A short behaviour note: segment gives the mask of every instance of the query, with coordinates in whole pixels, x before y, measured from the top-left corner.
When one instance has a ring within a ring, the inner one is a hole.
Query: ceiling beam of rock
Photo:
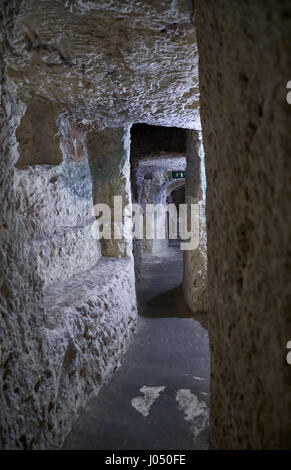
[[[18,96],[25,102],[30,99],[46,100],[54,103],[60,114],[67,114],[75,117],[78,123],[99,128],[119,126],[126,123],[141,122],[158,125],[200,129],[198,77],[198,55],[195,32],[192,20],[192,5],[188,0],[66,0],[26,0],[17,21],[8,67],[10,80],[15,83]]]

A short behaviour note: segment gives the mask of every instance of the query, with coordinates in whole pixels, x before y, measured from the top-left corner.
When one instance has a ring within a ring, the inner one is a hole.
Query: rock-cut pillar
[[[101,238],[100,243],[101,251],[103,256],[114,257],[123,257],[132,256],[132,242],[129,237],[125,236],[125,228],[127,233],[131,231],[131,220],[130,211],[124,212],[124,208],[131,205],[130,162],[130,127],[119,127],[117,128],[107,128],[102,131],[98,131],[90,132],[87,137],[87,143],[88,155],[92,178],[93,204],[106,204],[111,209],[111,238]]]
[[[187,131],[187,167],[186,174],[185,195],[187,204],[199,204],[199,243],[198,248],[184,252],[184,271],[183,282],[184,296],[187,303],[193,312],[204,312],[208,310],[207,301],[207,249],[206,230],[205,207],[205,185],[203,179],[203,147],[201,138],[199,132],[193,131]]]

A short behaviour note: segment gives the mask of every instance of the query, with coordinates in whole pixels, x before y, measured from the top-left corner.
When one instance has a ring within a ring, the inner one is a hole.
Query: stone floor
[[[209,373],[210,369],[208,335],[201,323],[190,317],[191,313],[184,304],[180,285],[182,280],[183,260],[182,252],[173,247],[161,257],[147,255],[144,259],[144,279],[138,283],[137,290],[140,314],[138,331],[123,359],[122,364],[109,384],[103,388],[97,398],[90,401],[88,407],[75,424],[64,445],[64,449],[94,449],[115,450],[208,449],[208,439]]]

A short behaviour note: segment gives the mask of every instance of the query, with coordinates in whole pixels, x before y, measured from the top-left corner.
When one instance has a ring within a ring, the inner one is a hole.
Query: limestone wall
[[[42,449],[57,448],[61,445],[73,422],[92,394],[96,394],[115,370],[135,328],[136,310],[133,259],[113,260],[99,257],[98,245],[89,232],[92,201],[91,177],[81,137],[76,128],[65,119],[59,121],[63,162],[58,165],[45,165],[56,161],[48,157],[57,150],[53,139],[49,139],[48,154],[36,155],[37,148],[29,145],[42,141],[31,137],[36,119],[27,131],[16,135],[16,130],[21,128],[27,107],[17,99],[13,85],[8,81],[6,64],[15,17],[19,14],[21,2],[15,0],[1,5],[1,59],[0,63],[1,83],[0,136],[0,194],[1,198],[0,229],[0,449]],[[19,160],[23,149],[25,149],[25,159]],[[18,160],[21,168],[14,168]]]
[[[207,197],[208,270],[210,301],[209,328],[211,352],[211,419],[213,434],[213,444],[219,448],[290,448],[291,369],[286,362],[286,342],[291,339],[290,278],[290,239],[291,223],[290,200],[290,144],[291,110],[286,101],[286,85],[290,77],[291,6],[289,1],[276,2],[271,0],[219,1],[194,1],[200,64],[201,113],[206,161]]]
[[[201,138],[198,132],[192,131],[187,131],[187,157],[186,188],[186,204],[199,204],[199,246],[195,249],[184,251],[184,262],[183,285],[184,296],[187,303],[193,312],[201,312],[206,313],[208,309],[207,280],[207,240],[205,210],[205,185],[203,185],[203,150]]]
[[[37,416],[41,437],[37,436],[34,448],[55,448],[61,445],[64,438],[71,429],[72,424],[89,399],[98,393],[120,364],[121,356],[125,351],[136,328],[137,311],[136,306],[134,268],[132,258],[115,259],[102,257],[94,267],[89,270],[77,274],[65,282],[50,287],[46,290],[44,298],[45,312],[45,321],[39,332],[46,340],[48,345],[46,353],[44,376],[50,376],[46,382],[41,374],[34,387],[43,400],[42,415]],[[32,432],[29,437],[34,438]]]
[[[130,211],[124,211],[124,207],[131,204],[130,160],[130,128],[127,126],[116,128],[109,128],[99,132],[89,132],[87,138],[87,143],[88,155],[93,184],[93,200],[94,206],[98,204],[105,204],[110,207],[112,224],[109,233],[110,238],[106,239],[105,236],[100,241],[101,249],[103,256],[123,257],[132,256],[132,242],[129,237],[124,236],[127,230],[130,234],[132,228]],[[120,210],[116,210],[115,197],[121,198]],[[95,213],[96,216],[100,214]]]
[[[36,148],[38,128],[26,125],[25,113],[17,132],[19,160],[14,171],[14,183],[16,214],[17,219],[21,221],[25,229],[31,249],[34,253],[39,277],[43,280],[44,287],[66,279],[79,271],[85,270],[93,266],[100,256],[99,242],[93,239],[91,232],[91,228],[93,221],[91,214],[93,204],[92,199],[92,181],[85,146],[77,159],[72,147],[77,138],[82,145],[82,136],[72,132],[70,124],[61,125],[62,139],[57,139],[53,146],[53,140],[46,149],[48,161],[50,153],[55,154],[59,151],[64,161],[60,165],[33,164],[39,159],[36,150],[42,155],[42,147]],[[50,128],[55,125],[56,117],[52,114],[52,122],[48,122],[46,128]],[[29,126],[29,132],[25,131]]]
[[[13,216],[3,220],[10,237],[2,251],[8,258],[8,269],[1,273],[1,339],[0,390],[1,408],[0,447],[6,449],[28,448],[37,449],[58,448],[70,430],[72,424],[89,399],[100,390],[114,372],[134,330],[137,317],[133,257],[125,258],[121,261],[101,257],[99,244],[91,235],[92,186],[88,163],[86,156],[77,164],[68,155],[64,155],[64,162],[58,166],[39,165],[11,170],[11,195]]]
[[[18,150],[19,156],[15,166],[22,168],[28,165],[44,164],[51,165],[56,165],[62,162],[62,155],[59,143],[58,127],[57,123],[58,109],[55,105],[43,100],[34,99],[27,103],[25,112],[17,129],[16,136],[19,146]]]
[[[24,111],[23,107],[18,103],[8,85],[6,64],[14,21],[23,2],[15,1],[4,7],[2,4],[0,26],[3,39],[0,44],[1,52],[0,70],[1,74],[0,141],[1,150],[0,189],[1,200],[0,223],[1,230],[0,245],[1,254],[0,273],[1,312],[0,323],[1,356],[0,371],[0,393],[1,409],[0,418],[1,448],[22,448],[26,446],[25,433],[27,429],[31,429],[30,416],[41,412],[41,406],[38,401],[31,400],[34,384],[38,379],[38,374],[44,369],[41,365],[42,354],[35,353],[43,342],[38,336],[37,323],[43,321],[43,308],[40,301],[40,282],[36,274],[36,264],[26,241],[26,235],[20,222],[16,217],[13,177],[13,167],[17,158],[15,130]],[[25,411],[26,417],[20,415],[20,410]],[[29,351],[35,351],[30,357]],[[34,425],[38,422],[35,418]]]
[[[100,129],[124,125],[134,122],[145,122],[156,125],[197,128],[199,126],[198,59],[194,26],[191,21],[192,7],[189,0],[172,1],[142,0],[137,5],[136,0],[109,1],[105,0],[92,1],[76,0],[64,1],[54,0],[27,0],[24,14],[19,17],[9,60],[9,74],[15,83],[20,96],[25,100],[37,91],[36,95],[55,104],[63,110],[73,109],[80,121],[95,122]]]

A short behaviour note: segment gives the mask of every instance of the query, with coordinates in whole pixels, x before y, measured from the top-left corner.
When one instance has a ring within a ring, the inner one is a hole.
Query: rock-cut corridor
[[[120,450],[137,449],[208,449],[209,399],[209,349],[207,332],[198,320],[193,319],[191,311],[183,301],[181,286],[183,267],[183,257],[179,248],[172,247],[161,256],[144,255],[144,280],[137,285],[137,297],[141,300],[140,305],[139,329],[122,360],[122,364],[108,385],[104,387],[98,396],[90,401],[86,410],[76,422],[64,445],[64,449],[116,449]]]
[[[291,449],[291,379],[290,354],[291,334],[291,215],[290,206],[291,104],[291,1],[287,0],[0,0],[0,437],[0,450],[109,449]]]

